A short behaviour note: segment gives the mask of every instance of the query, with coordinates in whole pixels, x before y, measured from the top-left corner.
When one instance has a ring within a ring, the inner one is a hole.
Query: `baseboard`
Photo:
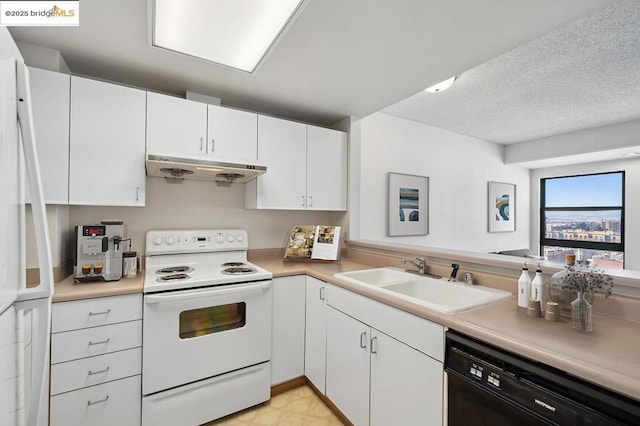
[[[308,384],[308,380],[304,375],[295,379],[276,385],[271,387],[271,397],[273,397],[288,391]]]
[[[308,380],[307,386],[309,386],[338,419],[345,425],[350,426],[355,426],[339,409],[330,399],[321,392]]]

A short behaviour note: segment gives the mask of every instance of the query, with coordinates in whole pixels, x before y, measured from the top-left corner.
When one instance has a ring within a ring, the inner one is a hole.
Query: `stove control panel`
[[[151,230],[146,233],[146,256],[165,254],[193,253],[244,250],[248,250],[248,238],[247,231],[242,229],[200,229],[196,230]]]

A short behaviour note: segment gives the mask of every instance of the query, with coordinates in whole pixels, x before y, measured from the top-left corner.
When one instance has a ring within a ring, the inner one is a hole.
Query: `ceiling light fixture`
[[[275,43],[279,36],[283,34],[308,0],[262,0],[258,2],[247,0],[191,0],[187,2],[183,0],[154,0],[153,5],[151,42],[153,46],[162,48],[253,73]]]
[[[426,92],[431,93],[438,93],[446,90],[452,86],[455,81],[459,78],[459,74],[448,79],[429,87],[425,89]]]
[[[640,156],[640,152],[631,152],[629,153],[623,154],[623,156],[627,157],[631,157]]]

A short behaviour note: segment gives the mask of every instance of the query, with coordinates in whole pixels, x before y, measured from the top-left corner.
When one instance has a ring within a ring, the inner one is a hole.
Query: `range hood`
[[[147,175],[151,176],[168,178],[166,180],[173,183],[180,182],[185,179],[198,180],[214,181],[227,184],[234,183],[245,183],[268,171],[265,165],[247,164],[230,161],[223,161],[148,154],[146,163]]]

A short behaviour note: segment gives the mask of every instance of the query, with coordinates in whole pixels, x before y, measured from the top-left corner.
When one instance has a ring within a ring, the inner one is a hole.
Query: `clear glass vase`
[[[569,253],[565,258],[565,268],[562,270],[557,272],[551,277],[549,287],[549,297],[551,301],[558,303],[559,312],[561,317],[565,319],[571,319],[571,303],[577,296],[577,291],[568,289],[563,289],[567,275],[573,271],[575,266],[575,255]]]
[[[577,297],[571,304],[571,314],[572,326],[574,330],[585,333],[588,333],[592,331],[592,304],[587,300],[591,295],[587,293],[578,292]]]

